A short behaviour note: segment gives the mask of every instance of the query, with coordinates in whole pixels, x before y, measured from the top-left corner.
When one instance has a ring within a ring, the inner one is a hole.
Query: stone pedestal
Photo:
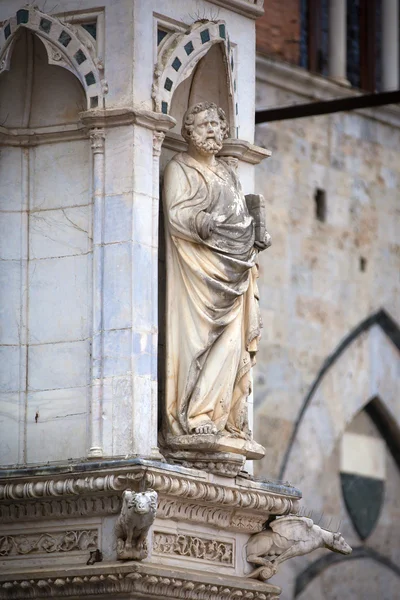
[[[250,535],[261,531],[266,520],[273,515],[297,513],[300,493],[292,487],[254,480],[246,475],[228,478],[181,466],[137,459],[124,461],[106,461],[96,464],[86,462],[54,467],[45,467],[40,471],[10,472],[0,480],[0,518],[2,534],[0,538],[0,598],[83,597],[87,595],[104,598],[120,593],[129,594],[129,598],[210,598],[214,600],[240,597],[256,600],[279,598],[280,588],[247,577],[253,568],[247,563],[245,549]],[[159,494],[156,517],[147,537],[148,558],[140,562],[132,561],[117,562],[115,525],[120,511],[123,491],[127,489],[141,491],[151,488]]]

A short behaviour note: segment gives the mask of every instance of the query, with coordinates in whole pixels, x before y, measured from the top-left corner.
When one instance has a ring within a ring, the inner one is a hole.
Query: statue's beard
[[[194,147],[199,154],[206,155],[214,155],[218,153],[221,149],[223,145],[222,142],[215,139],[209,139],[203,140],[201,136],[197,134],[193,131],[191,135],[190,139]]]

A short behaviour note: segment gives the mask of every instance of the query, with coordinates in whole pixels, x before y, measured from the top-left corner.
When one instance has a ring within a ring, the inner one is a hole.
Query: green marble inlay
[[[209,41],[210,41],[210,36],[209,29],[204,29],[200,34],[201,40],[203,44]]]
[[[65,47],[67,47],[69,43],[70,43],[72,38],[71,37],[67,32],[63,30],[60,35],[58,39],[59,42]]]
[[[49,19],[42,18],[40,21],[40,26],[39,24],[40,29],[46,33],[49,33],[52,25],[51,21],[47,20]]]
[[[173,81],[169,78],[167,77],[165,81],[164,88],[169,91],[171,91],[173,83]]]
[[[75,52],[74,58],[78,64],[79,65],[81,65],[87,58],[83,51],[79,49],[76,53]]]
[[[17,23],[18,25],[22,23],[28,23],[29,17],[29,11],[25,9],[21,9],[17,11]]]
[[[92,71],[85,75],[86,84],[89,86],[95,84],[96,80],[95,81],[95,77]]]
[[[189,55],[193,52],[194,49],[192,41],[189,41],[184,47],[186,54]]]
[[[226,29],[224,24],[220,24],[219,27],[219,34],[221,38],[226,39]]]

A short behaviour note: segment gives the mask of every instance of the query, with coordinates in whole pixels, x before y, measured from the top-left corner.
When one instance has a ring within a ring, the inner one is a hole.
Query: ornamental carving
[[[78,78],[86,93],[88,110],[102,107],[104,97],[108,90],[107,83],[104,79],[104,66],[96,55],[96,51],[90,37],[84,30],[72,25],[68,24],[53,16],[40,11],[30,4],[23,8],[19,9],[15,15],[3,22],[0,31],[0,73],[10,68],[12,54],[20,28],[26,28],[39,37],[45,46],[48,56],[49,63],[66,68]]]
[[[156,531],[153,535],[153,553],[158,554],[166,554],[176,556],[181,556],[233,566],[234,554],[234,548],[233,543],[223,541],[206,539],[201,537],[182,534],[175,534]]]
[[[32,554],[45,554],[64,553],[74,551],[88,551],[97,549],[98,539],[98,533],[97,529],[87,529],[83,530],[72,530],[57,532],[38,534],[40,533],[7,535],[0,536],[0,557],[9,557]]]
[[[44,519],[85,517],[85,516],[111,514],[117,514],[120,510],[121,503],[118,495],[112,496],[87,497],[73,498],[64,498],[59,500],[53,499],[34,502],[31,501],[24,503],[0,504],[0,522],[4,523],[18,521]]]
[[[147,541],[146,540],[148,532],[156,516],[158,494],[153,490],[136,493],[129,490],[124,490],[122,498],[122,504],[121,513],[117,521],[116,527],[117,543],[117,558],[120,560],[142,560],[147,557],[148,553]]]
[[[163,569],[159,567],[157,574],[153,568],[143,565],[143,570],[138,571],[138,564],[130,564],[125,571],[122,564],[118,570],[101,568],[94,571],[94,567],[79,570],[71,569],[71,574],[67,577],[29,576],[13,577],[8,580],[0,575],[0,600],[13,599],[23,600],[30,598],[64,598],[70,596],[82,598],[99,594],[112,596],[116,594],[129,594],[132,599],[147,597],[153,600],[164,600],[168,598],[187,600],[260,600],[278,600],[280,589],[275,586],[263,584],[262,589],[250,586],[234,577],[225,577],[222,585],[219,577],[215,577],[215,582],[209,583],[197,582],[191,571],[190,578],[182,576],[174,577],[170,575],[170,569]]]

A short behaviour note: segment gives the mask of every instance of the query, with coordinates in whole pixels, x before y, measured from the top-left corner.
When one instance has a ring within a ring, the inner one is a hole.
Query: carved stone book
[[[254,221],[255,229],[255,241],[263,243],[265,238],[266,231],[265,214],[265,202],[264,197],[260,194],[246,194],[245,198],[249,213],[253,217]]]

